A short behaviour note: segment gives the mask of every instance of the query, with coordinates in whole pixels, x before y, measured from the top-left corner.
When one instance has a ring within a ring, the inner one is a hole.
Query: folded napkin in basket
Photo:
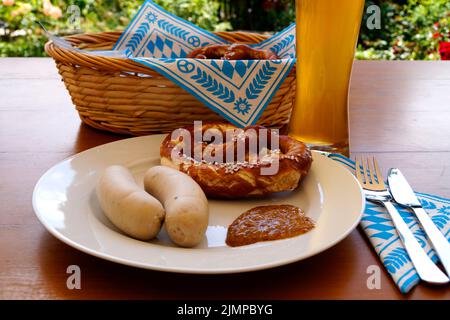
[[[385,208],[370,202],[366,202],[366,206],[362,218],[360,225],[366,234],[389,274],[390,274],[402,293],[406,293],[419,283],[419,277],[397,233],[390,217]],[[433,221],[446,238],[450,240],[450,200],[435,196],[421,193],[416,193],[423,207],[431,217]],[[415,236],[418,241],[434,262],[438,262],[438,258],[428,240],[427,237],[413,213],[397,205],[395,206]],[[341,155],[331,154],[330,158],[341,163],[353,172],[355,169],[355,163],[351,160]]]
[[[155,70],[171,80],[189,92],[211,109],[236,125],[241,127],[254,124],[258,119],[280,86],[295,64],[295,25],[291,25],[283,31],[260,43],[251,46],[257,50],[271,49],[282,59],[278,60],[210,60],[188,59],[184,58],[193,50],[207,45],[220,44],[228,44],[228,42],[166,11],[151,1],[146,1],[115,45],[113,50],[122,50],[129,49],[132,53],[132,59]]]

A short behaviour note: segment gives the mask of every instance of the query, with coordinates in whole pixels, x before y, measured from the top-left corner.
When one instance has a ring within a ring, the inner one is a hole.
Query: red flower
[[[433,34],[433,38],[436,39],[441,37],[442,35],[438,32],[436,32]]]
[[[439,45],[439,52],[441,56],[441,60],[450,60],[450,42],[441,42]]]

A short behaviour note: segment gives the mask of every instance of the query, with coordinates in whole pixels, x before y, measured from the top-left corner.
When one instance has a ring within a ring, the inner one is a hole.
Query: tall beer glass
[[[305,142],[313,149],[339,153],[349,156],[348,103],[348,90],[354,55],[364,7],[364,0],[296,0],[297,24],[297,84],[296,103],[293,110],[289,127],[289,135]]]

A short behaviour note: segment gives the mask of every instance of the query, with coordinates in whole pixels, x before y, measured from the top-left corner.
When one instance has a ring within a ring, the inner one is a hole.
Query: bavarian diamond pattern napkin
[[[258,119],[287,75],[295,64],[295,25],[292,25],[269,39],[253,46],[257,49],[271,49],[280,56],[281,60],[238,60],[234,61],[216,60],[186,59],[186,55],[197,48],[214,44],[228,44],[226,41],[166,11],[151,1],[146,1],[116,44],[113,50],[123,50],[128,49],[132,52],[133,60],[149,67],[162,74],[189,92],[211,109],[221,115],[234,124],[241,127],[254,124]]]
[[[385,267],[399,288],[402,293],[407,293],[420,281],[419,277],[397,233],[390,217],[385,208],[370,202],[366,202],[366,206],[362,218],[360,225],[366,234]],[[433,221],[446,238],[450,241],[450,200],[435,196],[421,193],[416,193],[423,207],[431,217]],[[398,211],[410,228],[418,241],[434,262],[438,262],[438,258],[428,240],[426,235],[420,225],[414,214],[403,208],[396,205]],[[355,169],[355,163],[342,155],[332,154],[330,158],[341,163],[353,172]]]

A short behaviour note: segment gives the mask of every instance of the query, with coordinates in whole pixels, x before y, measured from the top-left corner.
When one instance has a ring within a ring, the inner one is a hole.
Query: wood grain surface
[[[2,58],[0,62],[0,245],[0,298],[5,299],[208,299],[222,298],[243,299],[450,299],[450,287],[433,287],[421,284],[408,295],[402,295],[382,268],[381,290],[369,290],[366,285],[368,266],[381,264],[359,228],[334,247],[312,258],[286,266],[258,272],[230,275],[182,275],[142,270],[105,261],[80,252],[62,243],[47,232],[34,215],[31,203],[31,197],[35,183],[48,168],[71,155],[95,146],[120,139],[125,137],[97,131],[81,124],[52,60],[45,58]],[[375,154],[385,170],[392,166],[400,167],[416,190],[450,198],[450,64],[445,62],[379,62],[357,61],[354,68],[350,97],[351,150],[353,154]],[[66,288],[67,267],[74,264],[81,266],[81,290],[70,290]]]

